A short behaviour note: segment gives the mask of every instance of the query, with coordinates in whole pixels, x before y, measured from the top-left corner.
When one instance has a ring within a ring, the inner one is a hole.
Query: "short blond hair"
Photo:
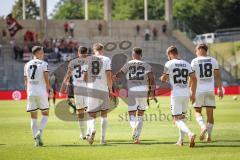
[[[172,53],[176,55],[177,53],[178,55],[178,51],[176,46],[171,46],[167,48],[166,52],[167,56],[169,53]]]
[[[104,46],[103,44],[99,43],[95,43],[93,46],[93,50],[95,51],[99,51],[103,50]]]
[[[203,44],[199,44],[196,46],[196,50],[200,49],[204,49],[207,53],[208,49],[208,46],[206,44],[202,43]]]

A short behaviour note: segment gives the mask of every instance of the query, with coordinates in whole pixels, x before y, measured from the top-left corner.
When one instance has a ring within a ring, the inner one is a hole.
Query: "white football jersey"
[[[101,55],[97,56],[93,55],[94,56],[87,57],[87,61],[85,66],[84,69],[88,74],[88,80],[87,87],[89,88],[105,91],[109,92],[108,91],[107,78],[106,71],[111,71],[111,62],[110,58]]]
[[[218,62],[214,58],[207,56],[206,57],[200,56],[202,57],[198,57],[192,60],[191,64],[192,70],[196,72],[197,82],[197,92],[205,92],[214,91],[214,70],[219,69]]]
[[[84,59],[80,58],[75,58],[77,59],[74,59],[69,62],[68,69],[72,71],[72,80],[73,86],[86,86],[86,83],[83,78],[84,77],[83,74],[84,66],[85,64]]]
[[[164,73],[169,75],[169,81],[171,85],[172,89],[171,94],[172,97],[185,96],[189,96],[190,94],[190,90],[188,86],[188,82],[189,76],[193,72],[189,63],[183,60],[174,59],[167,62],[166,63],[164,69]]]
[[[38,96],[47,95],[46,83],[44,77],[44,72],[48,72],[48,63],[42,60],[37,59],[33,59],[25,64],[24,69],[24,75],[27,79],[27,95],[30,96]]]
[[[122,67],[121,70],[125,75],[126,73],[126,77],[128,84],[128,86],[129,90],[136,91],[147,91],[149,90],[148,85],[148,73],[151,72],[152,72],[152,70],[151,66],[147,63],[143,61],[139,60],[131,60]]]

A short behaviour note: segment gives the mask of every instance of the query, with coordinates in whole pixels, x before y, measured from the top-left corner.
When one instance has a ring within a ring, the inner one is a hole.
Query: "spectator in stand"
[[[92,50],[90,46],[88,49],[88,55],[92,55]]]
[[[162,33],[166,34],[167,27],[166,24],[163,24],[162,27]]]
[[[14,59],[17,60],[19,56],[20,59],[24,58],[23,57],[23,48],[22,50],[19,46],[15,45],[13,48],[14,53],[15,57]]]
[[[72,20],[69,24],[69,29],[71,38],[75,37],[74,36],[74,32],[75,24]]]
[[[140,25],[138,23],[136,26],[136,33],[138,37],[140,34]]]
[[[24,41],[27,42],[34,42],[34,33],[28,30],[27,30],[24,35]]]
[[[145,41],[149,41],[150,39],[150,29],[148,28],[146,28],[144,32],[145,40]]]
[[[103,27],[101,23],[98,24],[98,30],[100,36],[102,33],[102,27]]]
[[[68,22],[65,22],[64,25],[65,36],[67,36],[69,31],[69,26]]]
[[[0,56],[2,53],[2,44],[0,44]]]
[[[2,32],[2,40],[5,41],[6,41],[7,37],[7,33],[5,29],[3,29]]]
[[[156,27],[154,27],[152,31],[153,36],[153,40],[156,40],[158,35],[158,32]]]

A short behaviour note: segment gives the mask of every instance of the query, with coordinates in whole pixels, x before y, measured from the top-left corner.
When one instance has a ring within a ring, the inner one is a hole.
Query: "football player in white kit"
[[[35,146],[43,146],[42,135],[43,135],[43,131],[47,123],[48,119],[49,112],[48,97],[48,93],[50,93],[50,86],[48,70],[48,65],[44,60],[43,62],[44,56],[44,52],[42,47],[40,46],[35,46],[32,48],[32,52],[34,56],[34,59],[26,63],[24,67],[24,74],[25,84],[27,92],[27,112],[30,112],[31,118],[31,126],[32,132],[35,142]],[[42,114],[42,118],[40,123],[38,126],[37,119],[37,110],[40,109]]]
[[[207,51],[208,49],[207,45],[203,44],[201,44],[196,47],[196,52],[197,58],[193,59],[191,63],[192,69],[196,72],[197,81],[196,102],[194,104],[196,120],[200,126],[201,128],[200,139],[201,141],[205,139],[207,133],[207,141],[211,143],[211,135],[214,123],[213,110],[216,106],[215,102],[214,85],[214,77],[216,80],[216,85],[217,83],[219,97],[222,98],[223,96],[221,77],[221,74],[219,69],[218,62],[213,58],[207,55]],[[206,107],[207,119],[207,126],[204,122],[204,120],[201,111],[202,113],[202,107]]]
[[[84,119],[84,113],[85,109],[87,106],[87,97],[82,95],[79,93],[80,87],[87,87],[87,85],[85,81],[84,82],[83,69],[85,64],[85,60],[87,56],[87,48],[82,46],[81,45],[78,49],[78,57],[70,61],[68,65],[68,69],[63,81],[63,83],[60,90],[60,93],[64,93],[68,87],[70,78],[72,77],[73,90],[74,95],[74,99],[76,107],[79,124],[80,130],[80,139],[84,140],[86,137],[85,125],[86,121]]]
[[[100,43],[95,43],[93,46],[94,55],[91,56],[87,58],[87,63],[84,72],[84,78],[87,83],[88,91],[88,96],[87,111],[89,115],[89,117],[87,123],[87,141],[88,141],[90,145],[94,142],[95,132],[96,134],[95,124],[96,116],[97,112],[100,112],[101,118],[101,133],[100,144],[106,145],[106,139],[107,119],[107,115],[109,107],[109,97],[113,96],[112,85],[112,75],[111,62],[110,58],[107,57],[103,55],[104,53],[104,48],[102,44]]]
[[[183,139],[185,134],[187,134],[189,138],[189,146],[194,148],[195,144],[195,139],[196,135],[192,132],[190,130],[187,126],[184,120],[185,118],[185,114],[187,111],[189,99],[189,96],[192,102],[196,101],[195,100],[196,84],[196,78],[194,72],[194,70],[193,72],[189,63],[183,60],[179,59],[178,51],[176,47],[174,46],[170,46],[167,50],[167,55],[169,60],[165,65],[163,74],[161,77],[161,81],[166,83],[169,79],[169,81],[172,87],[171,94],[171,110],[174,122],[179,129],[179,139],[176,145],[183,146]],[[191,91],[190,93],[190,89],[188,85],[188,80],[191,79]]]
[[[120,79],[124,75],[126,75],[126,77],[128,85],[128,105],[129,119],[130,125],[132,129],[132,137],[135,144],[140,144],[140,137],[143,125],[143,118],[144,112],[148,107],[148,103],[147,101],[149,96],[152,100],[154,98],[155,82],[151,66],[147,63],[142,60],[142,50],[143,49],[135,47],[137,48],[133,48],[132,55],[132,59],[123,66],[120,71],[116,73],[113,77],[114,80]]]

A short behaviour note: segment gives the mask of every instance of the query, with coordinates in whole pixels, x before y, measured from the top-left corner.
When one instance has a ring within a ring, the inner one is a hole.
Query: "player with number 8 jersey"
[[[107,57],[103,55],[104,53],[104,46],[100,43],[95,43],[93,46],[94,55],[88,57],[84,70],[84,78],[87,83],[88,91],[88,100],[87,107],[88,105],[87,111],[89,115],[89,118],[87,124],[88,129],[87,130],[87,140],[91,146],[91,144],[93,144],[96,131],[95,126],[95,121],[97,112],[100,112],[101,116],[101,137],[100,144],[106,145],[106,139],[107,119],[107,115],[109,107],[109,96],[113,95],[112,86],[112,75],[111,62],[110,58]]]

